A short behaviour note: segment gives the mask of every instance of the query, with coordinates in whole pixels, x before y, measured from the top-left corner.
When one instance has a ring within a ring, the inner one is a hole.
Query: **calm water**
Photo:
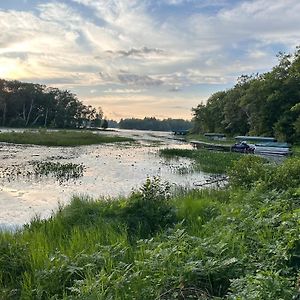
[[[194,182],[204,182],[209,176],[203,173],[197,173],[180,175],[177,169],[188,167],[192,162],[187,159],[183,159],[168,161],[158,156],[158,150],[165,147],[190,148],[190,145],[172,139],[171,133],[121,130],[114,133],[106,133],[132,137],[137,140],[136,144],[125,143],[72,147],[51,147],[9,144],[0,143],[0,158],[1,162],[0,171],[6,170],[8,173],[17,168],[23,172],[30,167],[31,161],[49,161],[65,163],[70,162],[78,164],[83,164],[85,168],[83,177],[60,184],[52,176],[38,179],[22,177],[15,179],[8,180],[9,177],[0,178],[0,226],[5,227],[21,225],[27,222],[36,214],[46,218],[58,207],[58,202],[67,203],[73,195],[81,195],[113,197],[121,195],[128,195],[133,189],[137,189],[149,177],[158,176],[174,185],[192,187]]]

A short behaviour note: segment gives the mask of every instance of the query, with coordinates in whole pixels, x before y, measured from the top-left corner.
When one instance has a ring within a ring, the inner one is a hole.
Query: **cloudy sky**
[[[292,53],[300,42],[300,0],[294,0],[89,0],[0,0],[0,78],[35,82],[70,90],[75,93],[84,103],[102,107],[107,117],[111,118],[155,116],[161,118],[170,117],[191,118],[191,108],[209,97],[213,92],[233,86],[237,77],[242,74],[248,74],[270,70],[277,60],[275,55],[280,51]]]

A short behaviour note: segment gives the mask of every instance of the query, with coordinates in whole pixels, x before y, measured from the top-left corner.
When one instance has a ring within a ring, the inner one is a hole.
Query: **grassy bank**
[[[170,187],[156,179],[148,181],[128,198],[110,201],[74,198],[68,206],[61,208],[48,220],[35,219],[22,230],[14,233],[0,233],[0,299],[175,299],[228,299],[235,300],[280,299],[289,300],[299,295],[300,239],[300,160],[295,158],[286,160],[281,166],[265,165],[258,157],[245,156],[229,170],[230,184],[226,189],[214,190],[208,189],[170,194]]]
[[[128,141],[132,141],[132,139],[123,137],[95,134],[91,132],[85,131],[62,131],[52,131],[41,130],[37,131],[11,132],[0,133],[0,142],[3,142],[19,144],[31,144],[35,145],[56,146],[74,146],[107,143],[121,142]]]
[[[177,149],[161,149],[159,153],[163,157],[171,159],[175,159],[179,157],[185,157],[194,160],[194,163],[191,168],[191,171],[203,171],[209,173],[215,173],[219,174],[224,173],[231,167],[235,161],[241,158],[242,154],[237,153],[233,152],[220,152],[207,150],[203,149],[199,150]]]
[[[186,136],[186,140],[189,141],[193,140],[202,141],[208,143],[217,144],[230,145],[230,146],[236,143],[235,139],[232,137],[226,137],[226,139],[225,140],[219,139],[221,140],[214,140],[205,136],[202,134],[189,134]]]

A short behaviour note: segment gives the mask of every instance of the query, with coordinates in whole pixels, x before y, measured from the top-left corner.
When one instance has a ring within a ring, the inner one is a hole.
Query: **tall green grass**
[[[30,130],[22,132],[4,132],[0,133],[0,142],[3,142],[19,144],[29,144],[51,146],[75,146],[96,144],[132,141],[132,139],[124,137],[97,134],[87,131],[62,130],[58,131],[48,131],[44,130],[34,131],[28,131]]]
[[[224,140],[220,139],[218,140],[214,140],[201,134],[188,134],[186,137],[186,139],[190,141],[192,140],[196,140],[205,142],[214,144],[231,145],[235,144],[236,141],[235,140],[233,137],[226,137],[226,139]]]
[[[300,238],[300,159],[292,158],[277,166],[266,166],[261,162],[255,162],[253,173],[259,169],[259,164],[268,169],[264,174],[258,174],[254,178],[243,173],[239,166],[247,163],[250,170],[249,157],[245,156],[230,169],[230,186],[223,189],[193,190],[172,195],[168,184],[162,182],[157,178],[148,181],[128,198],[111,200],[74,197],[69,205],[62,207],[48,220],[35,219],[21,230],[13,233],[5,232],[0,233],[0,299],[187,299],[251,299],[295,299],[299,298]],[[243,184],[237,185],[237,178],[243,177]],[[280,178],[279,185],[274,182]]]
[[[294,145],[292,148],[293,154],[294,156],[299,157],[300,157],[300,145]]]
[[[237,153],[233,152],[224,152],[212,151],[203,149],[199,150],[177,149],[161,149],[159,153],[162,157],[169,159],[180,157],[184,157],[192,159],[195,163],[190,167],[190,171],[203,171],[209,173],[214,173],[219,174],[224,173],[232,167],[233,163],[241,158],[242,154]]]

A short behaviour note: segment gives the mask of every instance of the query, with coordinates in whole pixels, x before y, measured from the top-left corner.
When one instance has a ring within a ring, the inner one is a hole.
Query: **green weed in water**
[[[19,144],[31,144],[35,145],[56,146],[74,146],[87,145],[107,143],[124,142],[129,142],[134,141],[130,138],[103,134],[98,133],[98,134],[87,131],[66,130],[52,131],[42,130],[36,131],[30,130],[26,130],[22,132],[0,132],[0,142],[3,142]]]
[[[54,162],[42,162],[39,161],[31,163],[33,164],[33,170],[35,177],[48,176],[52,176],[58,180],[60,182],[67,181],[73,179],[77,179],[82,176],[83,176],[84,168],[83,164],[66,163]]]
[[[29,166],[20,164],[0,168],[0,178],[10,181],[21,179],[28,179],[30,180],[35,179],[39,179],[45,177],[52,177],[61,183],[65,181],[75,180],[83,176],[84,170],[84,164],[65,163],[46,161],[32,161]]]

